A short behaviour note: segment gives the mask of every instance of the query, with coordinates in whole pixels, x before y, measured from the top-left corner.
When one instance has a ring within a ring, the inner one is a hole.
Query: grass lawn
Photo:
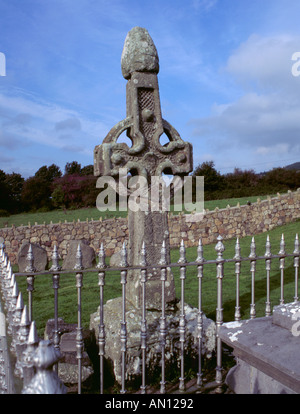
[[[33,317],[36,321],[39,334],[43,334],[45,324],[47,320],[54,317],[54,298],[51,275],[38,275],[35,279],[35,290],[33,294]],[[59,293],[59,314],[67,323],[77,323],[77,295],[75,274],[61,274]],[[82,301],[83,325],[88,328],[90,315],[95,312],[99,305],[99,296],[98,277],[97,273],[85,272],[83,278]],[[203,310],[208,317],[215,319],[217,292],[216,264],[205,264],[204,269],[204,275],[202,284]],[[234,263],[224,263],[223,294],[224,321],[234,320],[235,294],[235,270]],[[294,247],[295,235],[300,232],[300,221],[276,228],[269,232],[272,253],[277,254],[280,248],[280,241],[282,233],[284,233],[287,253],[293,253]],[[265,260],[259,260],[256,267],[255,290],[256,308],[257,316],[264,316],[264,312],[266,297],[266,281]],[[251,278],[249,262],[242,262],[240,280],[240,302],[242,318],[248,319],[251,300],[250,292]],[[196,266],[188,266],[187,271],[187,276],[185,284],[185,301],[194,307],[198,307],[198,282]],[[105,302],[109,299],[121,296],[120,272],[107,271],[105,280],[104,297]],[[293,301],[294,293],[294,275],[293,258],[285,258],[285,299],[286,303]],[[279,304],[280,292],[280,280],[279,259],[273,259],[271,275],[271,306]],[[255,235],[256,251],[257,256],[263,256],[265,252],[266,233]],[[241,257],[248,257],[250,252],[251,236],[240,239]],[[235,240],[224,241],[225,250],[223,255],[225,259],[234,258]],[[215,245],[204,245],[204,257],[207,261],[216,259]],[[179,268],[173,268],[176,288],[176,296],[180,299],[180,291]],[[188,261],[195,261],[197,254],[197,247],[186,248],[186,254]],[[18,284],[24,295],[24,302],[27,302],[26,281],[21,275],[18,279]],[[179,256],[179,249],[172,249],[171,254],[171,263],[177,263]],[[17,271],[16,265],[13,271]]]
[[[12,215],[8,217],[0,217],[0,228],[7,226],[10,227],[13,225],[18,226],[24,225],[25,227],[29,222],[31,225],[38,224],[46,224],[62,222],[66,221],[71,222],[74,220],[86,221],[86,219],[92,220],[90,219],[99,220],[100,216],[102,219],[115,217],[127,217],[127,212],[111,211],[101,212],[96,208],[86,208],[74,210],[56,210],[45,212],[24,213]],[[220,200],[213,200],[204,202],[205,209],[213,210],[217,207],[221,209],[227,207],[228,205],[235,206],[239,203],[244,206],[249,201],[252,203],[257,201],[258,197],[262,200],[267,198],[267,196],[253,196],[254,197],[235,198]],[[179,212],[174,212],[175,214]]]

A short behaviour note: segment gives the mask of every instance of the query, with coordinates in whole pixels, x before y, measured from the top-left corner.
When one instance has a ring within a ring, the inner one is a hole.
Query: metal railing
[[[106,265],[104,245],[100,247],[97,266],[92,269],[84,269],[82,265],[82,255],[79,243],[76,255],[76,264],[73,270],[61,270],[57,248],[53,248],[52,265],[49,271],[35,272],[33,254],[30,246],[27,257],[27,266],[24,273],[13,274],[11,265],[2,245],[0,251],[1,289],[6,310],[7,330],[12,339],[11,348],[16,357],[14,371],[23,381],[23,392],[30,392],[30,381],[38,381],[37,373],[40,365],[41,349],[46,350],[53,348],[49,363],[43,365],[43,369],[47,369],[48,374],[55,375],[53,392],[65,392],[57,376],[57,364],[59,357],[58,298],[60,274],[72,272],[76,274],[77,304],[77,316],[76,345],[78,365],[78,393],[81,394],[82,380],[82,362],[84,347],[82,332],[82,301],[81,292],[83,284],[83,273],[95,271],[98,275],[99,297],[99,334],[97,340],[99,349],[100,379],[100,393],[104,392],[104,365],[106,338],[104,319],[104,300],[105,278],[108,271],[119,271],[122,290],[122,317],[120,323],[120,345],[122,357],[122,368],[121,393],[125,393],[127,339],[128,339],[126,316],[126,294],[127,274],[130,269],[139,269],[142,294],[142,311],[140,336],[141,350],[141,393],[146,393],[146,373],[147,329],[146,295],[147,283],[147,271],[150,266],[146,259],[147,253],[144,243],[142,247],[139,266],[129,266],[127,260],[127,249],[124,241],[121,253],[120,267],[111,267]],[[236,240],[234,257],[226,260],[222,255],[225,249],[222,237],[218,236],[215,248],[218,258],[206,261],[203,254],[203,246],[200,238],[197,249],[197,257],[195,261],[187,261],[185,247],[182,240],[179,250],[179,259],[177,263],[167,264],[167,252],[164,242],[161,249],[161,260],[154,266],[160,270],[161,292],[161,312],[159,329],[161,356],[161,372],[160,393],[166,393],[165,350],[167,333],[165,293],[167,269],[178,267],[180,274],[180,320],[179,324],[180,362],[179,391],[185,390],[185,370],[184,349],[186,336],[185,293],[186,272],[189,267],[197,268],[198,289],[197,344],[198,348],[197,387],[202,388],[202,353],[203,319],[202,299],[203,291],[202,283],[206,265],[216,265],[217,291],[216,322],[216,370],[215,381],[218,386],[223,383],[222,366],[222,343],[218,332],[223,323],[223,283],[225,263],[234,263],[235,280],[235,297],[234,320],[238,322],[241,318],[240,291],[240,279],[242,262],[250,263],[251,288],[250,318],[254,319],[256,315],[255,290],[256,267],[257,261],[265,261],[266,289],[265,316],[271,316],[270,287],[270,279],[271,261],[278,259],[280,272],[280,304],[284,304],[284,288],[285,262],[288,257],[293,258],[294,276],[294,301],[298,301],[299,251],[299,240],[296,234],[293,253],[286,253],[284,236],[282,235],[278,254],[272,254],[269,237],[267,237],[264,256],[257,256],[254,237],[251,243],[249,256],[242,258],[239,239]],[[37,274],[47,274],[52,276],[54,293],[54,327],[53,344],[37,339],[35,323],[32,319],[34,280]],[[27,277],[28,307],[23,305],[22,295],[17,286],[16,277]]]

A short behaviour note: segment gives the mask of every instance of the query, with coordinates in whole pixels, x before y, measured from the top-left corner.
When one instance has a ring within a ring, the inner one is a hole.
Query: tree
[[[0,201],[0,210],[3,210],[3,213],[8,212],[9,208],[9,190],[6,181],[6,174],[4,171],[0,170],[0,196],[1,194]]]
[[[23,186],[21,199],[24,206],[25,210],[30,211],[28,210],[35,211],[41,209],[50,210],[52,205],[51,200],[51,195],[50,188],[47,182],[43,178],[34,176],[29,178],[25,181]]]
[[[256,191],[259,181],[259,177],[253,169],[249,170],[242,170],[236,167],[233,172],[234,173],[229,173],[224,176],[224,181],[226,192],[226,197],[230,198],[233,197],[240,197],[253,195]]]
[[[207,161],[196,167],[192,175],[193,177],[198,176],[204,176],[204,183],[205,199],[212,199],[217,191],[224,189],[224,177],[215,169],[213,161]]]
[[[5,181],[9,194],[9,209],[10,213],[15,213],[20,212],[24,209],[23,208],[21,201],[21,196],[24,183],[24,179],[21,175],[21,174],[16,173],[12,172],[14,173],[8,174],[7,173]]]
[[[48,167],[47,166],[43,166],[35,173],[35,177],[37,177],[41,178],[47,182],[50,183],[52,183],[55,178],[61,177],[62,174],[60,169],[57,165],[53,164]]]
[[[97,178],[91,175],[83,176],[79,176],[75,174],[71,175],[66,174],[62,177],[55,180],[53,186],[52,199],[55,207],[70,208],[76,208],[87,207],[96,205],[96,198],[99,192],[99,191],[96,187],[96,182]]]
[[[73,175],[75,174],[80,175],[81,173],[81,164],[76,161],[72,161],[74,162],[70,162],[66,163],[65,168],[65,175]]]
[[[274,168],[267,172],[262,179],[262,182],[267,186],[272,188],[274,192],[277,191],[295,190],[300,187],[300,173],[296,170],[291,170],[283,168]]]
[[[51,197],[53,181],[58,178],[62,175],[60,168],[54,164],[48,166],[44,165],[38,170],[33,177],[28,178],[25,182],[23,186],[22,195],[21,199],[24,204],[24,208],[27,210],[39,210],[37,209],[50,210],[52,207],[52,202]]]
[[[91,175],[95,174],[94,173],[94,168],[93,164],[91,164],[86,166],[81,169],[81,173],[80,174],[84,176]]]

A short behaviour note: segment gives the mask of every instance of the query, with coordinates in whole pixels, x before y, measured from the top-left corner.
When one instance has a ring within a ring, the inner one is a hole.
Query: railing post
[[[34,258],[31,244],[29,244],[29,247],[26,259],[27,263],[25,270],[26,273],[30,273],[27,277],[27,282],[28,302],[28,312],[29,320],[32,321],[33,319],[33,301],[34,281],[34,274],[33,274],[36,270],[34,266]]]
[[[146,393],[146,360],[147,338],[147,331],[146,308],[146,292],[147,272],[147,268],[146,251],[145,244],[143,241],[141,252],[140,265],[144,267],[141,270],[140,280],[142,291],[142,309],[141,332],[141,339],[142,361],[142,378],[141,393],[144,394]]]
[[[184,293],[185,288],[186,270],[186,266],[180,266],[181,293],[181,309],[179,325],[180,340],[181,350],[181,375],[179,379],[179,389],[181,392],[185,391],[184,365],[184,357],[185,335],[186,324],[185,317],[185,312],[184,307],[185,303],[185,291]],[[180,251],[180,257],[177,264],[181,264],[185,265],[187,263],[184,242],[182,239],[181,243],[179,253]]]
[[[239,238],[237,238],[235,249],[235,257],[234,255],[235,263],[236,285],[236,302],[235,311],[234,318],[235,316],[235,321],[240,321],[241,317],[241,313],[239,301],[239,290],[240,279],[241,261],[241,257],[240,255],[241,251],[239,242]]]
[[[270,281],[271,261],[271,256],[272,258],[271,249],[271,245],[269,237],[269,235],[267,236],[266,247],[266,251],[264,257],[265,255],[266,261],[265,259],[266,264],[267,282],[267,293],[266,302],[265,315],[266,317],[271,316],[271,311],[270,292]]]
[[[256,262],[256,257],[257,259],[255,240],[253,236],[252,239],[250,247],[250,253],[249,258],[251,259],[250,263],[251,281],[251,294],[250,315],[250,319],[254,319],[256,317],[255,296],[255,282]]]
[[[203,322],[202,299],[202,288],[203,268],[203,264],[205,260],[203,257],[203,248],[202,241],[203,240],[199,239],[197,250],[197,256],[196,261],[198,264],[197,268],[198,286],[198,305],[197,324],[197,328],[198,350],[198,365],[197,382],[197,386],[200,388],[202,385],[202,376],[203,378],[202,371],[202,348],[203,326]]]
[[[127,274],[127,270],[121,270],[122,297],[122,318],[121,325],[120,340],[121,344],[122,362],[122,368],[121,391],[122,394],[126,393],[125,385],[126,367],[126,358],[127,340],[126,305],[126,292]],[[122,247],[121,256],[121,267],[128,267],[127,256],[127,252],[125,242],[124,242]]]
[[[82,260],[82,255],[80,246],[79,242],[76,254],[76,264],[73,270],[77,270],[76,275],[77,300],[77,310],[78,308],[77,317],[78,321],[77,325],[76,344],[77,353],[78,367],[78,394],[81,394],[82,376],[82,362],[84,343],[83,345],[82,324],[82,310],[81,291],[83,284],[83,273],[79,271],[83,269]]]
[[[54,245],[52,257],[52,265],[50,269],[53,272],[52,277],[53,286],[52,286],[54,290],[54,321],[53,342],[55,349],[59,349],[59,344],[60,340],[58,326],[58,293],[60,277],[60,274],[55,272],[59,272],[61,270],[61,266],[59,264],[59,257],[56,244]],[[58,372],[58,364],[56,364],[54,368],[56,372],[57,374]]]
[[[165,304],[165,287],[167,268],[166,266],[167,262],[167,254],[165,244],[165,239],[162,244],[161,253],[161,258],[158,264],[162,265],[161,270],[161,279],[160,277],[161,283],[162,293],[161,300],[162,300],[161,304],[162,306],[160,322],[160,333],[161,355],[161,372],[160,393],[164,394],[166,390],[165,371],[165,357],[166,335],[167,331],[166,327]]]
[[[280,271],[281,275],[280,284],[280,289],[281,293],[280,300],[280,304],[284,304],[284,277],[285,259],[285,254],[286,256],[285,247],[284,235],[283,233],[281,238],[280,245],[280,250],[278,254],[282,256],[279,260],[280,260]]]
[[[100,318],[99,323],[99,329],[98,340],[99,354],[100,382],[100,394],[103,394],[104,390],[104,366],[105,344],[105,335],[104,314],[103,310],[104,302],[104,293],[105,277],[105,273],[104,269],[106,268],[105,259],[105,253],[103,243],[101,243],[99,254],[99,260],[97,266],[99,270],[98,275],[99,297],[100,298],[99,315]]]
[[[222,284],[224,265],[223,253],[225,248],[222,242],[223,238],[219,235],[217,239],[218,241],[215,247],[217,254],[216,265],[217,263],[217,298],[216,321],[216,329],[217,351],[217,355],[216,378],[216,383],[220,385],[222,384],[222,343],[221,339],[219,335],[219,330],[223,323],[222,292]]]
[[[299,300],[298,295],[298,285],[299,267],[299,241],[298,234],[296,234],[295,240],[295,244],[294,255],[296,255],[294,258],[295,276],[295,292],[294,301],[298,301]]]

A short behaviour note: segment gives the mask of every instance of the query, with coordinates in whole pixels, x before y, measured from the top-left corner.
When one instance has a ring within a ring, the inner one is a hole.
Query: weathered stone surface
[[[121,59],[121,63],[122,73],[125,79],[129,79],[132,72],[136,71],[145,72],[143,71],[158,73],[159,71],[159,60],[156,48],[153,41],[150,36],[147,30],[143,28],[139,27],[135,27],[129,31],[126,37],[123,50]]]
[[[277,381],[273,378],[265,374],[260,370],[252,366],[241,359],[236,357],[236,364],[228,373],[225,381],[227,386],[237,394],[298,394],[290,388],[281,383]]]
[[[289,330],[293,333],[296,333],[299,325],[300,315],[300,302],[293,302],[291,303],[275,306],[273,310],[273,323],[284,328]]]
[[[62,318],[58,318],[58,323],[60,338],[60,350],[62,357],[58,365],[58,374],[60,379],[67,385],[71,386],[78,383],[78,361],[76,357],[77,353],[76,346],[76,324],[72,324],[66,323]],[[82,332],[84,344],[84,348],[82,362],[82,383],[84,383],[90,379],[94,373],[93,365],[87,351],[91,348],[93,339],[92,334],[89,329],[83,329]],[[54,319],[49,319],[46,325],[44,336],[45,338],[53,341]]]
[[[233,354],[239,358],[238,366],[228,374],[228,384],[233,391],[237,393],[277,393],[278,391],[284,393],[300,393],[300,361],[298,356],[299,342],[299,336],[294,334],[288,329],[273,323],[273,316],[252,319],[235,322],[224,323],[221,327],[219,332],[221,340],[233,348]],[[249,375],[249,372],[253,377],[244,376]],[[244,362],[242,365],[240,361]]]
[[[146,297],[147,308],[161,309],[161,293],[160,270],[154,267],[160,260],[163,241],[169,256],[169,240],[168,217],[162,206],[164,191],[160,188],[159,179],[163,184],[162,173],[171,174],[182,177],[189,174],[193,170],[192,148],[191,144],[182,140],[179,134],[167,121],[162,118],[157,75],[158,71],[158,55],[154,44],[147,30],[136,26],[128,34],[125,41],[121,62],[124,77],[128,80],[126,88],[126,118],[114,126],[105,137],[102,144],[96,146],[94,150],[94,175],[115,177],[125,187],[127,194],[134,192],[133,186],[138,185],[140,192],[139,205],[132,206],[129,199],[128,214],[128,231],[129,235],[128,250],[128,262],[130,266],[138,266],[140,262],[141,245],[145,243],[148,264],[153,265],[149,270],[147,275],[149,282]],[[128,275],[128,300],[136,307],[141,306],[141,294],[139,286],[139,278],[140,272],[129,270]],[[173,276],[169,269],[166,284],[166,303],[175,300],[175,290]],[[126,130],[132,142],[132,147],[117,142],[119,135]],[[141,179],[143,183],[127,184],[127,172],[132,174],[134,179]],[[164,146],[161,142],[160,137],[165,133],[169,140]],[[165,258],[165,265],[170,264],[169,258]],[[115,247],[111,241],[106,248]]]
[[[120,267],[121,259],[121,251],[120,251],[113,253],[111,257],[110,256],[110,260],[109,263],[111,267]]]
[[[84,268],[89,268],[94,267],[96,263],[95,252],[93,248],[89,246],[87,241],[83,240],[71,240],[69,243],[68,252],[63,262],[62,268],[65,269],[73,269],[76,264],[76,253],[78,246],[79,242],[82,254],[82,263]]]
[[[108,301],[104,306],[104,320],[106,336],[105,357],[112,362],[115,379],[120,383],[121,377],[120,325],[122,317],[122,302],[121,298],[116,298]],[[141,376],[141,311],[133,307],[127,301],[126,314],[127,329],[128,335],[127,341],[126,364],[126,376],[128,380]],[[147,358],[146,362],[147,370],[147,376],[150,378],[153,373],[160,369],[160,358],[161,360],[159,325],[161,313],[158,311],[148,311],[146,315],[148,335],[147,336]],[[166,313],[167,334],[166,343],[166,361],[167,365],[173,365],[177,367],[180,356],[179,329],[179,321],[180,311],[178,305],[168,306]],[[195,364],[198,355],[197,322],[198,310],[186,304],[185,306],[186,320],[186,339],[185,343],[186,357]],[[215,348],[215,323],[203,314],[203,328],[202,351],[203,355],[210,357]],[[97,338],[98,335],[99,320],[99,310],[90,316],[90,329],[94,331]]]
[[[166,253],[166,264],[170,264],[170,250],[169,239],[168,218],[166,212],[147,212],[139,211],[135,212],[129,211],[128,216],[129,238],[128,259],[129,265],[140,265],[142,243],[145,242],[146,258],[148,265],[153,264],[153,267],[148,267],[147,272],[146,307],[146,309],[161,309],[161,273],[160,268],[155,268],[155,264],[159,264],[161,257],[161,250],[163,241],[165,241]],[[128,275],[128,290],[127,299],[136,307],[141,307],[141,297],[140,270],[129,270]],[[173,275],[169,267],[167,271],[167,276],[165,294],[165,299],[166,303],[175,301],[175,287]]]
[[[46,269],[47,265],[47,253],[45,249],[40,246],[36,244],[29,243],[24,243],[19,250],[17,262],[19,267],[19,272],[24,272],[27,265],[26,257],[28,252],[29,246],[31,244],[33,253],[34,261],[34,266],[37,272],[38,271],[42,271]]]

